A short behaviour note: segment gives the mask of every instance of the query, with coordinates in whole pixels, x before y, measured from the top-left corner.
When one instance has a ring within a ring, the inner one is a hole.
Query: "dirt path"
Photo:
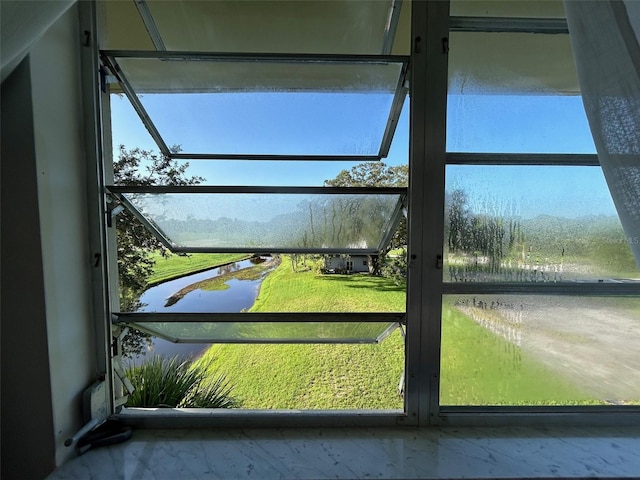
[[[490,300],[479,308],[471,305],[458,307],[484,327],[517,345],[560,374],[581,386],[589,393],[599,399],[613,403],[640,402],[640,302],[636,299],[625,299],[553,296],[522,296],[517,298],[509,297],[509,304]]]
[[[629,300],[622,300],[617,305],[615,299],[555,297],[541,297],[536,299],[526,299],[533,308],[525,309],[523,315],[523,349],[532,353],[543,362],[584,387],[598,398],[616,403],[632,400],[640,401],[640,317],[624,304]]]

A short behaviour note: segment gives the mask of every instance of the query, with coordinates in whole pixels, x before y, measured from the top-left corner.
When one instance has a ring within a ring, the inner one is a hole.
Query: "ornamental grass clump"
[[[134,386],[134,392],[129,395],[129,399],[126,405],[132,407],[209,408],[229,408],[235,405],[230,395],[232,387],[223,374],[216,374],[211,372],[210,365],[199,362],[195,362],[190,358],[184,359],[179,356],[166,357],[154,356],[144,364],[137,366],[132,366],[127,369],[126,374]]]

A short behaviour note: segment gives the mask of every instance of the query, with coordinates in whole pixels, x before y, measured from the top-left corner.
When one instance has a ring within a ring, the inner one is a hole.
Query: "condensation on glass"
[[[515,295],[506,293],[498,295],[447,295],[443,298],[440,405],[474,406],[481,405],[613,405],[640,404],[640,300],[636,297],[604,297]]]
[[[162,187],[142,189],[123,187],[110,187],[110,191],[119,192],[126,206],[144,218],[153,231],[170,242],[169,247],[175,252],[222,252],[271,253],[304,252],[348,254],[353,253],[378,254],[390,239],[400,219],[405,197],[405,189],[361,189],[359,193],[354,189],[303,188],[289,194],[284,187],[270,193],[250,193],[240,187],[226,193],[211,193],[206,188],[192,187],[181,192],[166,193]]]
[[[595,149],[582,103],[575,65],[568,34],[557,34],[452,32],[450,38],[448,110],[447,115],[447,150],[451,152],[526,153],[595,153]]]
[[[535,283],[585,282],[615,282],[640,279],[640,275],[629,246],[630,239],[624,233],[600,167],[577,166],[449,165],[446,170],[446,189],[447,193],[443,277],[446,282],[512,282]]]
[[[286,1],[249,1],[220,0],[213,2],[148,2],[149,9],[167,50],[266,53],[360,54],[376,54],[391,53],[391,48],[408,55],[410,39],[410,4],[389,0],[363,0],[329,1],[324,0]]]

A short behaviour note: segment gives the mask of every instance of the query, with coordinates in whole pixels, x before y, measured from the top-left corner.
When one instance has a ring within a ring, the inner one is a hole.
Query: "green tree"
[[[456,189],[447,195],[445,216],[446,220],[445,233],[449,253],[469,256],[474,262],[464,267],[476,271],[493,274],[500,274],[502,270],[502,261],[509,256],[516,255],[517,251],[524,243],[524,236],[518,219],[491,214],[472,212],[468,205],[468,196],[462,189]],[[450,270],[452,278],[459,280],[467,279],[457,266],[451,265]],[[485,257],[481,263],[480,257]]]
[[[115,221],[117,242],[117,259],[119,275],[120,307],[122,311],[135,311],[141,306],[139,298],[148,286],[148,279],[153,270],[154,261],[150,253],[157,252],[168,256],[168,251],[138,220],[133,214],[126,210],[118,215]],[[137,148],[129,150],[120,144],[117,160],[113,164],[115,185],[128,186],[166,186],[195,185],[204,180],[202,177],[185,175],[189,163],[180,164],[166,156]],[[132,356],[143,352],[150,344],[150,335],[130,328],[129,334],[124,337],[122,347],[124,356]],[[178,152],[180,147],[173,147],[172,152]]]
[[[382,162],[366,162],[357,165],[348,170],[343,170],[333,179],[324,181],[324,186],[347,187],[408,187],[408,165],[392,166],[388,166]]]
[[[447,225],[448,227],[447,232],[448,246],[450,251],[463,251],[468,248],[469,230],[470,230],[469,219],[471,215],[467,206],[467,197],[464,190],[456,189],[447,197],[448,208],[446,209],[448,221]]]
[[[382,162],[366,162],[356,165],[348,170],[343,170],[333,179],[324,181],[324,186],[343,187],[408,187],[408,165],[389,166]],[[370,259],[371,273],[378,275],[386,271],[393,272],[395,276],[399,272],[406,277],[406,261],[407,227],[406,218],[403,216],[391,240],[379,257],[375,256]],[[393,265],[392,269],[383,268],[384,263],[388,263],[387,255],[390,250],[402,248],[404,253],[399,260],[392,261]]]

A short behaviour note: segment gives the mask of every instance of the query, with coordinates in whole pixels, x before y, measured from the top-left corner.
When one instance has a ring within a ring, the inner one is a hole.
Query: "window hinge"
[[[437,255],[436,260],[436,269],[441,270],[443,267],[443,256],[441,255]]]
[[[100,84],[100,88],[103,93],[107,93],[107,85],[117,83],[117,79],[115,76],[108,73],[104,66],[100,66],[99,70]]]
[[[122,204],[118,203],[113,207],[111,203],[107,205],[106,218],[107,227],[110,228],[113,226],[113,218],[122,212],[126,208]]]

